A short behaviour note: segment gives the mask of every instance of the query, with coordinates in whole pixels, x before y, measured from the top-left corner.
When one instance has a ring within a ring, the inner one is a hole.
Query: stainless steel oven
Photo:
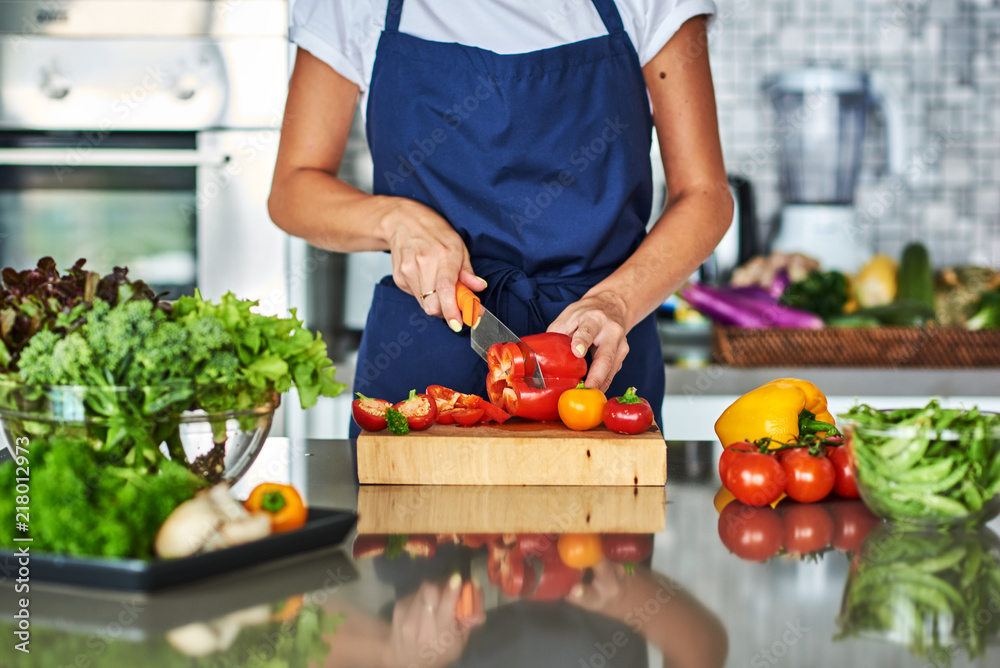
[[[173,296],[199,289],[213,298],[227,291],[261,300],[262,311],[283,312],[287,305],[287,238],[270,222],[265,205],[278,144],[288,71],[287,6],[283,0],[32,0],[0,0],[0,265],[25,266],[48,254],[65,266],[85,256],[89,267],[102,272],[122,264]]]

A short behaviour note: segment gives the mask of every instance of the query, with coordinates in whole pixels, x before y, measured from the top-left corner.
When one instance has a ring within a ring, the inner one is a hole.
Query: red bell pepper
[[[410,430],[414,431],[428,429],[435,421],[438,414],[436,400],[427,394],[417,394],[415,390],[411,390],[408,398],[396,404],[394,408],[405,416]]]
[[[357,398],[352,403],[352,414],[355,421],[364,431],[378,431],[383,430],[387,427],[386,413],[387,409],[393,407],[391,403],[385,400],[366,397],[360,393],[356,393]]]
[[[572,353],[570,336],[561,333],[546,332],[522,337],[522,341],[534,351],[543,373],[546,388],[536,388],[529,386],[525,379],[534,373],[534,368],[526,362],[519,348],[513,343],[496,344],[490,347],[487,353],[488,372],[487,391],[491,402],[511,415],[542,421],[559,420],[558,407],[559,396],[566,390],[575,387],[587,373],[586,361]]]
[[[426,394],[436,402],[438,424],[455,424],[470,425],[479,422],[495,421],[501,424],[511,416],[477,395],[463,393],[438,385],[431,385],[426,388]]]

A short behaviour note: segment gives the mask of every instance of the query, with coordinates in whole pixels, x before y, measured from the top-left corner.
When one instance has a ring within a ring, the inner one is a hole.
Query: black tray
[[[93,557],[78,557],[30,552],[30,579],[36,581],[131,591],[151,591],[189,583],[341,542],[354,526],[357,516],[353,513],[328,509],[310,508],[306,524],[298,530],[272,535],[256,541],[184,558],[165,560],[116,559]],[[7,572],[17,573],[19,557],[8,551],[0,551],[0,563]]]

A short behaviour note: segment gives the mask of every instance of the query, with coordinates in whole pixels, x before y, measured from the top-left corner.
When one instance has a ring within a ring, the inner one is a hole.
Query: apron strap
[[[385,21],[385,32],[396,33],[398,30],[402,10],[403,0],[388,0]]]
[[[624,32],[624,26],[614,0],[592,0],[609,34],[614,34]]]

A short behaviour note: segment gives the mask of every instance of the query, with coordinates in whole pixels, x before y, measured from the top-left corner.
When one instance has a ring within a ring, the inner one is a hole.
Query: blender
[[[874,253],[867,241],[866,227],[858,220],[854,206],[855,190],[862,163],[866,118],[871,107],[881,108],[885,131],[886,162],[889,173],[901,175],[905,153],[902,142],[902,109],[895,98],[876,87],[866,73],[832,68],[806,68],[778,74],[766,86],[775,108],[780,152],[780,179],[783,202],[778,232],[771,244],[772,251],[799,252],[819,260],[824,268],[850,273],[857,271]]]

